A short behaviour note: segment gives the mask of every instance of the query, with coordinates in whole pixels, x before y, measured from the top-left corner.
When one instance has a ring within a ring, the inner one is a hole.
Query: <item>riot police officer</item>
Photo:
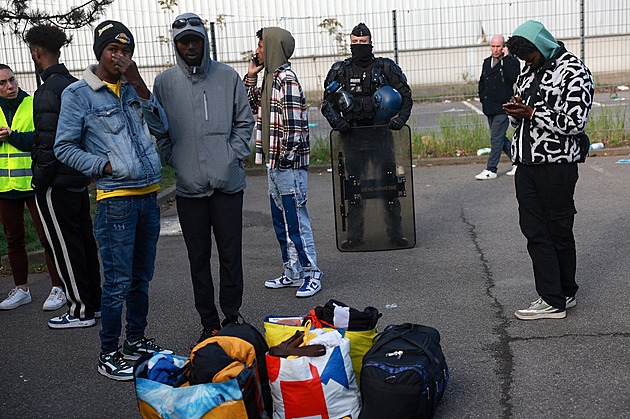
[[[336,62],[329,71],[324,83],[325,92],[321,110],[333,129],[342,133],[344,153],[346,157],[346,168],[348,175],[361,179],[365,178],[370,161],[379,173],[395,173],[396,167],[391,130],[401,130],[410,116],[413,103],[411,90],[400,67],[390,59],[380,57],[374,58],[370,31],[364,23],[359,23],[350,34],[352,56],[344,61]],[[360,247],[363,243],[364,222],[363,217],[364,202],[360,199],[351,204],[348,213],[348,230],[347,239],[340,245],[344,250]],[[402,235],[400,211],[400,204],[397,199],[384,199],[388,237],[393,247],[406,247],[409,241]],[[402,103],[396,116],[384,111],[374,104],[374,94],[385,86],[390,86],[400,94]],[[373,129],[352,129],[359,127],[373,127]]]

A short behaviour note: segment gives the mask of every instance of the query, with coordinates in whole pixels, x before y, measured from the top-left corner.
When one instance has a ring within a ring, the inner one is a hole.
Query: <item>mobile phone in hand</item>
[[[258,67],[261,65],[258,60],[257,56],[254,55],[252,58],[252,61],[255,66]]]
[[[509,102],[511,103],[505,103],[503,106],[503,108],[510,109],[514,109],[518,108],[518,104],[517,103],[513,103]]]

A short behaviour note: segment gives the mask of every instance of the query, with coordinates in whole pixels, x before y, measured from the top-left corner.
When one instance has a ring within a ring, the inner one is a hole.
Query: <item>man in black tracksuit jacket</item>
[[[44,83],[35,91],[33,109],[35,130],[32,154],[32,186],[36,193],[36,201],[48,240],[51,246],[57,267],[67,298],[68,312],[47,322],[50,328],[88,327],[95,324],[94,317],[100,315],[101,288],[100,283],[100,270],[95,239],[93,234],[88,189],[91,179],[76,170],[61,163],[55,156],[53,150],[61,104],[61,94],[67,86],[76,81],[64,65],[58,62],[61,47],[68,42],[65,34],[59,28],[41,24],[30,29],[26,36],[33,59]]]

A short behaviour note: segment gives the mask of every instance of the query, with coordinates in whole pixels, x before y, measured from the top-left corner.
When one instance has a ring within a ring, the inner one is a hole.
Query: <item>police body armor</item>
[[[342,114],[352,127],[348,133],[331,132],[331,158],[332,164],[337,246],[340,251],[366,251],[403,249],[415,246],[415,223],[413,195],[413,181],[411,167],[411,147],[410,130],[408,126],[399,131],[393,131],[386,125],[388,121],[375,121],[376,109],[372,101],[375,91],[388,84],[383,72],[383,60],[377,58],[365,69],[351,64],[351,60],[345,60],[344,79],[345,88],[355,101],[352,108]]]
[[[378,89],[387,84],[383,72],[382,60],[376,59],[366,68],[361,68],[347,62],[345,75],[346,79],[345,84],[347,91],[351,94],[354,99],[354,106],[350,111],[344,113],[344,117],[354,126],[363,126],[374,125],[374,121],[376,114],[372,99],[374,94]]]

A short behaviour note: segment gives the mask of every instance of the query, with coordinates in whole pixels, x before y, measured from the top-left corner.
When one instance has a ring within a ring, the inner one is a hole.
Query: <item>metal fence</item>
[[[212,46],[219,60],[232,66],[241,74],[246,73],[247,61],[257,42],[255,34],[260,27],[280,26],[290,31],[296,39],[296,49],[291,62],[310,100],[316,107],[321,97],[323,79],[334,62],[347,56],[349,49],[349,32],[356,23],[364,22],[371,28],[375,55],[388,57],[397,61],[407,76],[416,100],[424,103],[474,100],[483,59],[490,54],[489,41],[494,34],[510,35],[514,28],[528,19],[540,20],[557,39],[564,41],[568,49],[582,58],[594,75],[598,91],[613,94],[621,87],[630,83],[630,2],[623,0],[467,0],[417,1],[395,0],[387,2],[372,0],[361,2],[361,11],[356,10],[357,2],[321,0],[291,3],[266,0],[244,0],[240,2],[181,0],[174,10],[161,10],[156,0],[117,0],[104,17],[118,19],[127,24],[135,35],[137,47],[134,56],[149,87],[158,73],[175,62],[170,37],[170,23],[179,12],[194,11],[207,20],[215,42]],[[24,89],[32,93],[36,87],[34,71],[26,45],[2,27],[0,59],[14,68]],[[69,31],[73,38],[73,43],[62,51],[62,60],[78,77],[88,64],[95,62],[92,46],[92,28]],[[441,126],[436,118],[425,118],[424,131]],[[454,123],[479,125],[486,123],[465,115],[466,121]],[[33,0],[30,7],[51,7],[49,1]],[[58,4],[70,4],[73,0],[59,0]],[[230,8],[231,13],[222,12]]]

